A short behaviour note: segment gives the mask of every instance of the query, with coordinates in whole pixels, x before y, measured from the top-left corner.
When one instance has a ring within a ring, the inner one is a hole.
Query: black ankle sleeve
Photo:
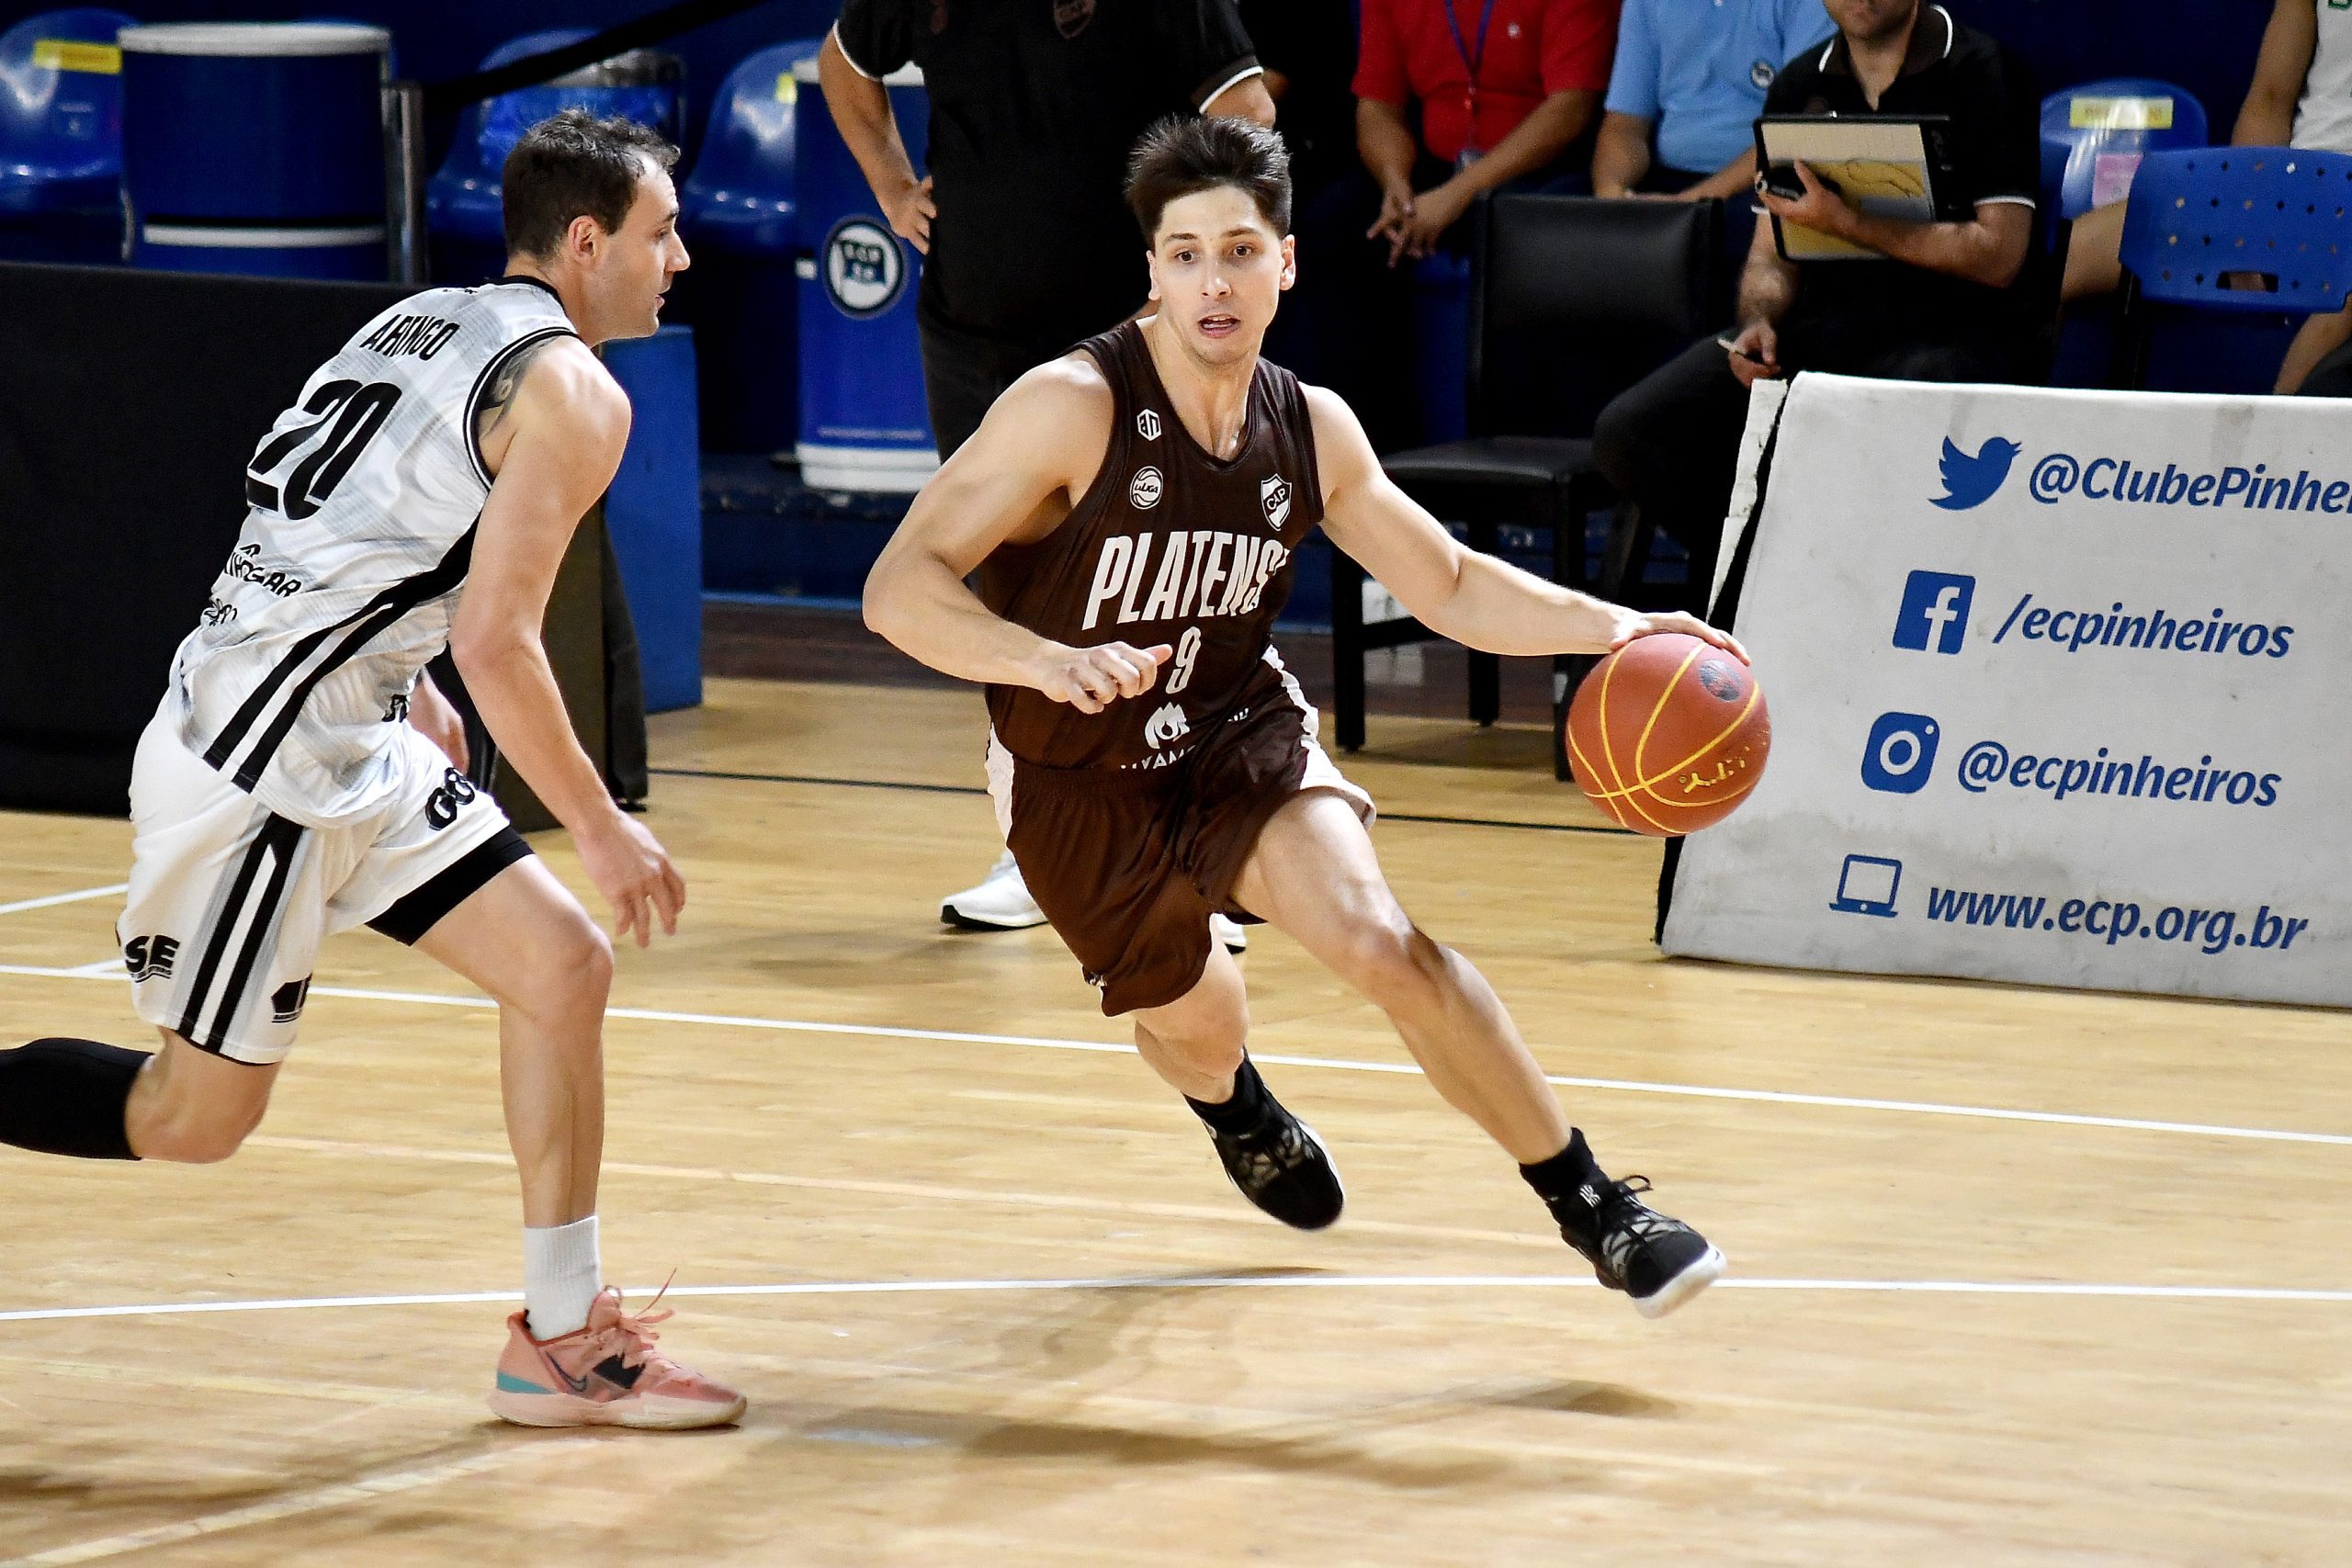
[[[125,1124],[125,1109],[133,1083],[150,1054],[80,1039],[47,1038],[0,1054],[0,1142],[37,1152],[95,1159],[134,1159]]]
[[[1538,1163],[1520,1166],[1521,1175],[1552,1212],[1556,1223],[1588,1227],[1598,1206],[1598,1195],[1608,1188],[1609,1179],[1595,1162],[1581,1129],[1572,1129],[1569,1144],[1561,1153]]]
[[[1186,1102],[1200,1119],[1216,1131],[1230,1134],[1248,1134],[1261,1125],[1265,1120],[1272,1100],[1254,1066],[1246,1056],[1236,1074],[1235,1091],[1228,1100],[1219,1103],[1207,1103],[1186,1097]]]

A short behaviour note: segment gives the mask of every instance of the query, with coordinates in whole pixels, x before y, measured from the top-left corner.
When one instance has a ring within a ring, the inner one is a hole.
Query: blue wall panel
[[[2032,64],[2043,93],[2105,76],[2152,76],[2187,87],[2207,107],[2215,140],[2225,141],[2250,78],[2262,31],[2272,8],[2271,0],[1943,0],[1955,17],[2010,43]]]

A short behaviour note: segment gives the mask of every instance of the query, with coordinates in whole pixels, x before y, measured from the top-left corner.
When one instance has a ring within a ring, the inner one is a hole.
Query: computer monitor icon
[[[1903,864],[1894,859],[1856,854],[1845,856],[1836,897],[1829,907],[1838,912],[1890,918],[1896,916],[1895,899]]]

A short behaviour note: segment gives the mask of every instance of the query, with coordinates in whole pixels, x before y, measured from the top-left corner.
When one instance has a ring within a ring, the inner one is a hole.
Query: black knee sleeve
[[[126,1104],[133,1084],[150,1054],[80,1039],[47,1038],[0,1054],[0,1142],[38,1152],[94,1159],[134,1159],[125,1123]]]

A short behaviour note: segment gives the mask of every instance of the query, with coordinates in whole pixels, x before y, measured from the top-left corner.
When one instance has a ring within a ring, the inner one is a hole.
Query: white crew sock
[[[591,1306],[602,1287],[597,1216],[592,1215],[563,1225],[525,1228],[525,1281],[527,1329],[534,1337],[544,1341],[584,1327]]]

